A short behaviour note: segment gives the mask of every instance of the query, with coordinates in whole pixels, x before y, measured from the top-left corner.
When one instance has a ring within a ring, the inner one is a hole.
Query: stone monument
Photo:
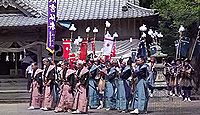
[[[164,73],[164,66],[162,62],[163,62],[163,58],[166,58],[167,56],[167,54],[162,53],[162,48],[158,45],[156,43],[156,48],[157,50],[155,54],[151,55],[152,56],[156,58],[157,62],[155,65],[155,68],[157,72],[157,77],[156,75],[155,83],[154,87],[156,88],[160,88],[162,89],[167,87],[167,85],[165,77],[163,73]]]

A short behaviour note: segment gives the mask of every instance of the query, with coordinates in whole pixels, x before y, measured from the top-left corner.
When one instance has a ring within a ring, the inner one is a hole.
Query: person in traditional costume
[[[131,95],[131,88],[128,80],[131,75],[132,75],[131,68],[132,63],[129,61],[127,62],[123,61],[123,64],[121,66],[120,79],[119,77],[118,84],[118,94],[119,104],[119,108],[120,112],[127,112],[128,110],[128,106]]]
[[[175,70],[176,74],[175,72],[176,80],[175,78],[176,82],[175,80],[176,84],[175,88],[176,86],[176,92],[175,92],[178,97],[182,97],[181,87],[179,83],[181,82],[179,82],[181,77],[181,72],[182,64],[180,59],[177,59],[176,62],[176,66]]]
[[[146,113],[147,111],[147,107],[149,98],[149,94],[147,84],[146,78],[147,79],[149,72],[148,74],[147,64],[145,64],[145,59],[142,57],[141,57],[137,59],[137,63],[138,65],[136,69],[135,68],[135,73],[137,77],[137,82],[135,91],[132,102],[132,109],[135,109],[129,113],[133,114]]]
[[[73,106],[73,110],[76,110],[72,112],[72,114],[83,113],[87,113],[88,109],[88,96],[87,98],[88,90],[87,92],[88,88],[88,85],[89,71],[86,66],[83,66],[83,67],[80,72],[79,71],[77,77],[76,92]]]
[[[61,65],[63,62],[67,62],[68,63],[65,59],[64,61],[60,61],[55,64],[55,77],[53,90],[54,94],[53,98],[54,96],[54,102],[55,102],[54,106],[58,106],[57,105],[60,99],[59,98],[61,94],[60,93],[60,86],[62,83],[61,78],[62,70],[63,70],[61,66]]]
[[[190,62],[189,60],[185,60],[183,67],[181,70],[181,78],[179,82],[180,82],[180,86],[182,87],[183,93],[183,101],[191,101],[190,96],[191,98],[191,91],[193,86],[192,82],[192,78],[191,75],[194,70],[193,69],[189,62]]]
[[[170,83],[170,79],[171,75],[170,68],[173,66],[165,59],[163,59],[163,61],[164,69],[163,74],[165,77],[167,85],[167,90],[169,92],[167,92],[169,96],[171,91]]]
[[[105,85],[105,77],[107,74],[107,70],[104,64],[100,64],[98,67],[98,71],[99,69],[98,74],[98,79],[97,77],[98,81],[98,85],[99,99],[100,104],[98,108],[96,109],[102,109],[104,107],[104,103],[105,95],[104,97]]]
[[[117,72],[115,68],[115,66],[111,65],[111,63],[107,61],[106,63],[107,73],[108,73],[105,77],[105,93],[104,91],[105,95],[105,104],[106,110],[115,109],[116,109],[116,102],[117,88],[116,89],[115,79]]]
[[[31,87],[30,87],[32,82],[32,77],[31,79],[33,72],[32,65],[32,61],[31,64],[26,68],[25,72],[25,76],[28,80],[27,84],[27,88],[28,92],[31,92],[30,88],[31,89]]]
[[[42,74],[43,70],[39,69],[37,63],[35,62],[33,63],[32,64],[33,73],[31,79],[32,77],[31,90],[31,96],[30,107],[28,109],[30,110],[37,109],[41,108],[42,104],[42,99],[41,101],[42,97],[42,91],[43,87],[42,80]]]
[[[55,109],[54,112],[60,112],[64,111],[71,112],[73,105],[73,99],[74,101],[73,94],[74,96],[73,92],[75,87],[75,73],[76,71],[69,68],[69,63],[66,61],[65,60],[62,64],[61,78],[62,84],[60,87],[61,91],[60,89],[60,95],[61,93],[60,99],[58,105]]]
[[[94,63],[90,69],[89,83],[89,87],[88,91],[89,95],[88,93],[89,99],[89,108],[94,109],[96,109],[99,105],[99,96],[97,87],[98,87],[96,78],[98,73],[98,69],[96,64]]]
[[[149,75],[147,79],[147,83],[149,90],[149,96],[152,97],[153,97],[154,85],[157,73],[155,69],[155,65],[156,61],[154,57],[151,57],[149,61],[151,62],[148,63],[148,67]]]
[[[56,69],[56,78],[55,79],[58,85],[62,84],[61,83],[61,75],[63,70],[62,65],[63,67],[64,63],[63,61],[59,61],[57,64]],[[67,63],[68,63],[68,62],[67,61]]]
[[[176,64],[174,60],[171,62],[172,67],[171,65],[170,72],[170,84],[169,82],[170,90],[170,96],[175,96],[176,80]]]
[[[44,81],[43,79],[44,83],[43,81],[44,87],[44,94],[43,107],[40,109],[46,111],[51,109],[54,108],[56,103],[54,101],[54,92],[55,94],[53,87],[54,89],[55,73],[55,66],[51,64],[53,63],[48,59],[48,58],[44,58],[43,61],[44,67],[45,65],[43,72],[43,77]]]

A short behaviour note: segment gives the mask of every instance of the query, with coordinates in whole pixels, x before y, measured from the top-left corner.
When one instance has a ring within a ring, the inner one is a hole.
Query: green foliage
[[[157,9],[159,12],[161,17],[165,20],[171,20],[173,25],[173,26],[178,28],[181,24],[185,26],[188,26],[192,24],[193,22],[198,21],[199,21],[200,11],[200,4],[194,0],[155,0],[153,3],[152,8]]]
[[[147,8],[150,8],[150,6],[153,2],[153,0],[140,0],[140,6]]]
[[[164,52],[168,53],[170,55],[174,55],[175,52],[174,43],[175,40],[178,39],[178,27],[179,29],[180,25],[184,25],[186,28],[194,24],[195,23],[199,23],[200,11],[200,0],[154,0],[152,6],[151,4],[151,8],[156,9],[157,9],[159,13],[161,18],[160,21],[160,25],[159,25],[161,30],[164,35],[164,37],[161,41],[161,44],[163,48]]]

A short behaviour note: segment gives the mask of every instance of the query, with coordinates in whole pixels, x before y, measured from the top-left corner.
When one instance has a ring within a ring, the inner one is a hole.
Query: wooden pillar
[[[18,59],[17,52],[14,53],[15,57],[14,56],[15,59],[15,78],[18,74]]]
[[[37,46],[37,57],[38,67],[41,68],[42,68],[42,46],[43,45],[39,44]]]
[[[38,44],[36,45],[37,47],[37,52],[36,50],[37,54],[37,63],[39,68],[42,68],[42,44]],[[41,30],[39,28],[37,36],[38,41],[42,40],[43,39]]]
[[[136,23],[136,19],[134,17],[133,22],[133,34],[134,38],[137,38],[137,34],[136,27],[137,27]]]

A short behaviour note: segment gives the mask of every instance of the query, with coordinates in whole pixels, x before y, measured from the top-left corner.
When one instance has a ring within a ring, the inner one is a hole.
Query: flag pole
[[[181,45],[181,41],[183,36],[183,32],[181,30],[179,39],[178,43],[178,46],[176,59],[180,58],[180,55],[181,51],[180,53]]]
[[[180,48],[181,45],[180,44],[183,37],[183,32],[185,31],[185,27],[184,29],[183,25],[180,25],[179,31],[178,31],[180,35],[179,36],[178,45],[176,55],[176,59],[180,58],[180,55],[181,51],[180,53],[181,46]]]
[[[105,40],[105,36],[107,35],[107,30],[111,25],[109,21],[106,21],[105,24],[105,28],[104,38]],[[109,57],[110,56],[105,55],[105,62]],[[108,30],[108,32],[109,32],[109,31]]]
[[[93,46],[94,49],[92,49],[93,51],[93,59],[95,56],[95,44],[98,31],[98,30],[95,26],[93,30],[94,35]]]
[[[94,44],[93,42],[94,46],[93,55],[93,60],[95,56],[95,45],[96,33],[94,33],[94,42],[93,40]]]
[[[52,64],[55,65],[55,52],[53,52],[52,55]]]

